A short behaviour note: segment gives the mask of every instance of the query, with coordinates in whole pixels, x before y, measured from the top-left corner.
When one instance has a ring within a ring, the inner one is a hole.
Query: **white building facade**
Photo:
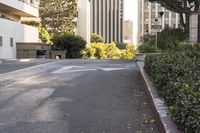
[[[39,17],[39,0],[0,0],[0,58],[7,59],[16,58],[16,43],[19,42],[39,42],[39,37],[38,28],[28,25],[22,24],[22,22],[27,20],[32,22],[36,21]]]
[[[78,0],[78,12],[77,25],[76,34],[82,37],[86,40],[89,45],[90,43],[90,0]]]
[[[139,20],[138,25],[139,29],[138,36],[141,43],[143,39],[142,39],[144,35],[151,34],[152,34],[156,31],[152,28],[154,24],[155,26],[155,19],[159,20],[158,21],[158,23],[161,27],[161,29],[164,29],[166,27],[173,27],[178,28],[179,26],[179,14],[172,12],[166,9],[159,4],[157,3],[146,2],[145,0],[139,0],[139,9],[138,14],[139,12],[138,19]],[[160,16],[159,12],[163,12],[164,13],[162,17]]]
[[[189,36],[189,41],[192,43],[200,43],[200,15],[196,14],[194,14],[190,16],[190,21]]]

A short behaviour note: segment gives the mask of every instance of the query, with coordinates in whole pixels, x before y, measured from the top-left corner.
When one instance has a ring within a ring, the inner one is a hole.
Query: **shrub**
[[[91,37],[91,43],[103,43],[104,42],[104,38],[101,36],[96,34],[92,34]]]
[[[172,53],[164,53],[160,55],[147,55],[145,62],[145,66],[144,68],[147,73],[155,86],[158,90],[159,94],[165,99],[166,103],[169,107],[171,116],[181,130],[186,133],[196,133],[200,131],[200,75],[200,58],[199,51],[195,47],[199,46],[191,46],[190,49],[192,49],[194,53],[191,52],[191,50],[187,50],[186,52]]]
[[[152,40],[145,42],[141,45],[138,47],[139,52],[144,53],[155,53],[159,51],[160,50],[156,47],[156,43],[155,40]]]
[[[158,33],[158,48],[164,51],[165,50],[172,50],[177,48],[179,44],[187,39],[187,33],[185,33],[183,29],[179,28],[165,28],[162,32]]]
[[[121,57],[121,50],[117,48],[115,43],[110,43],[112,44],[103,44],[104,48],[105,46],[105,51],[106,59],[120,59]]]
[[[81,51],[82,57],[85,59],[133,59],[135,55],[135,51],[134,46],[130,45],[127,45],[126,49],[125,50],[121,50],[115,46],[117,45],[113,43],[110,44],[98,43],[93,43],[85,47],[85,49]]]
[[[156,41],[155,36],[148,35],[144,36],[144,43],[140,46],[139,47],[139,51],[142,53],[151,53],[167,51],[180,51],[179,49],[181,48],[184,43],[183,43],[187,38],[187,33],[185,33],[183,29],[179,28],[167,28],[162,31],[163,32],[158,33],[157,44],[157,48],[156,45]]]
[[[135,57],[136,49],[133,45],[129,44],[125,46],[127,47],[126,48],[124,51],[123,49],[122,56],[121,58],[124,59],[133,59]]]
[[[129,44],[125,43],[121,43],[117,42],[116,45],[117,49],[118,48],[122,50],[127,48],[125,47]]]
[[[53,40],[54,46],[55,49],[60,50],[66,50],[67,52],[66,57],[69,58],[80,58],[82,57],[80,51],[81,53],[81,50],[85,48],[86,42],[82,37],[74,35],[75,34],[67,33],[60,33],[56,35]]]

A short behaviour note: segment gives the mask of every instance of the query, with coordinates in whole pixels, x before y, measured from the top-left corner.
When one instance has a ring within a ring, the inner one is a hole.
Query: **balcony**
[[[0,10],[1,10],[9,14],[18,15],[16,16],[25,17],[39,17],[39,11],[38,6],[39,8],[39,0],[0,0]]]

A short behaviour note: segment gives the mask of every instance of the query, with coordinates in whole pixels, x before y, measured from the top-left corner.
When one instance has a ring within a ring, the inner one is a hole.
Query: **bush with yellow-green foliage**
[[[127,46],[126,44],[126,49],[124,50],[122,50],[122,59],[133,59],[135,56],[136,51],[136,47],[132,46],[134,45],[129,44]]]
[[[127,49],[121,50],[118,48],[117,47],[115,43],[108,44],[102,43],[91,43],[91,44],[85,47],[81,52],[83,58],[86,59],[133,59],[135,57],[135,53],[136,51],[134,46],[132,45],[127,45],[126,48]]]

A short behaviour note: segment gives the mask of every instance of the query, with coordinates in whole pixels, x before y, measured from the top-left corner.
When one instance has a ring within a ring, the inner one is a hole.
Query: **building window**
[[[0,48],[3,44],[3,39],[1,35],[0,38]]]
[[[13,38],[10,38],[10,46],[13,47]]]

